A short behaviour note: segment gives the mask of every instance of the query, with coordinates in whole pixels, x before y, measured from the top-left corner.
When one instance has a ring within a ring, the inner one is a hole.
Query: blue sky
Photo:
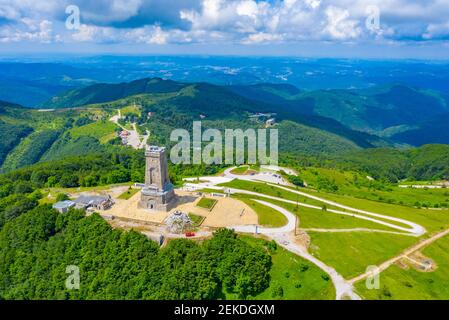
[[[406,0],[206,0],[22,0],[0,0],[0,54],[20,53],[24,54],[43,53],[77,53],[100,54],[108,53],[131,54],[208,54],[242,55],[271,55],[378,58],[430,58],[449,59],[449,0],[414,1]],[[76,17],[76,11],[69,5],[75,5],[80,11],[79,26]]]

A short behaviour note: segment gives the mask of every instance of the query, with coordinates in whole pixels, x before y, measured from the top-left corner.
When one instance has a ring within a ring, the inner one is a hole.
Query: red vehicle
[[[187,232],[185,233],[186,237],[194,237],[195,235],[195,233],[193,232]]]

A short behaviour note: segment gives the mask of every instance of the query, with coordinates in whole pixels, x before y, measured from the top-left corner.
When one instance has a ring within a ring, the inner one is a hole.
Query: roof
[[[75,205],[75,202],[74,202],[70,200],[63,200],[65,201],[61,201],[54,204],[53,205],[52,207],[55,209],[60,209],[69,208]]]
[[[88,205],[88,204],[95,205],[101,204],[103,202],[108,200],[109,198],[106,196],[90,196],[82,195],[73,201],[77,204],[81,204]]]

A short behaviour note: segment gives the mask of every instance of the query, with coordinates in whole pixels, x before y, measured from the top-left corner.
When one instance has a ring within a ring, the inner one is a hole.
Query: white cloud
[[[427,28],[425,33],[424,36],[425,39],[437,39],[441,37],[444,38],[449,38],[449,21],[447,21],[447,22],[439,24],[430,24]]]
[[[146,0],[47,0],[43,1],[31,0],[0,0],[0,20],[3,24],[0,33],[3,41],[57,41],[60,33],[63,41],[116,42],[122,41],[155,44],[218,41],[226,41],[232,43],[241,43],[317,41],[387,41],[430,40],[449,39],[449,6],[446,0],[413,1],[403,0],[290,0]],[[68,4],[78,5],[80,9],[82,26],[78,31],[70,32],[62,27],[66,16],[65,9]],[[374,31],[366,28],[367,7],[372,5],[380,9],[380,28]]]
[[[133,42],[162,45],[167,43],[169,38],[169,33],[162,30],[160,26],[153,26],[155,27],[150,27],[138,28],[130,31],[125,34],[125,38],[132,42]]]
[[[332,6],[326,8],[325,12],[327,19],[327,25],[324,31],[328,34],[335,39],[342,40],[353,39],[359,37],[362,31],[357,20],[350,19],[350,14],[348,10],[347,10]]]
[[[252,34],[251,34],[245,39],[243,39],[242,43],[247,44],[259,43],[272,42],[277,42],[282,40],[283,39],[282,35],[277,34],[273,34],[261,32],[258,33]]]
[[[52,22],[46,20],[38,21],[27,18],[23,18],[21,21],[21,28],[19,28],[8,26],[1,29],[0,34],[0,42],[6,43],[9,42],[13,42],[28,41],[33,42],[48,43],[59,40],[59,36],[53,36]]]

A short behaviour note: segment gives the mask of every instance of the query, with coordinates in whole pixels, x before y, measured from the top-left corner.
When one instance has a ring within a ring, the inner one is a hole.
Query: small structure
[[[114,202],[111,197],[112,196],[89,196],[83,195],[78,198],[74,200],[75,206],[78,209],[86,209],[84,210],[91,209],[106,210],[110,208],[114,203]]]
[[[129,136],[130,134],[128,131],[124,130],[122,131],[121,131],[119,135],[120,135],[121,138],[125,138]]]
[[[165,222],[167,226],[167,230],[172,233],[179,234],[183,233],[192,229],[193,224],[190,218],[186,213],[180,211],[176,211],[170,215],[165,221]]]
[[[205,119],[206,117],[206,115],[202,114],[199,115],[200,119]]]
[[[270,127],[275,125],[276,123],[276,122],[275,118],[271,118],[267,120],[266,121],[265,123],[267,127]]]
[[[63,200],[65,201],[61,201],[54,204],[53,205],[52,207],[60,213],[66,213],[68,212],[70,208],[75,207],[75,202],[68,200]]]

